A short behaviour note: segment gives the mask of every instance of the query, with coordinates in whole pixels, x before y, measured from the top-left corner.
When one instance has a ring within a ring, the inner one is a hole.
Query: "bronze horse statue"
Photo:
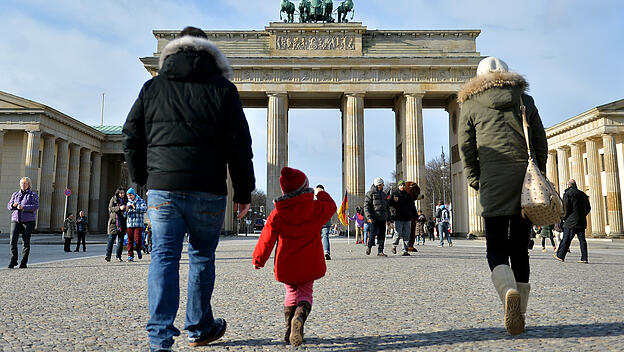
[[[339,5],[337,9],[338,15],[338,22],[344,22],[344,23],[348,22],[347,17],[348,12],[352,12],[351,20],[353,20],[354,12],[353,0],[345,0]]]
[[[309,21],[310,11],[310,9],[311,5],[309,0],[301,0],[299,4],[299,22],[301,23],[305,23]]]
[[[319,21],[324,22],[333,22],[334,20],[332,16],[333,8],[333,0],[310,0],[310,9],[308,18],[308,22],[315,22]]]
[[[294,18],[295,6],[293,3],[288,0],[281,0],[280,15],[280,20],[282,20],[282,12],[285,12],[287,15],[287,19],[284,20],[284,22],[292,23],[294,22]]]

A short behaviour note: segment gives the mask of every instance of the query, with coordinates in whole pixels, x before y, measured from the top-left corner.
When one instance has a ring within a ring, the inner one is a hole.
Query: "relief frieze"
[[[345,36],[323,35],[316,36],[276,36],[276,50],[340,50],[342,51],[347,50],[356,50],[355,39],[354,37]]]

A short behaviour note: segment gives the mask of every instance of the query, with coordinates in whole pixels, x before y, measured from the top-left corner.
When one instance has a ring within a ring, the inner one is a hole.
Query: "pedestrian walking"
[[[353,221],[354,221],[356,226],[355,227],[356,231],[355,234],[356,244],[363,243],[364,243],[364,229],[365,219],[366,221],[363,211],[364,210],[360,207],[356,207],[356,214],[355,214],[351,217],[348,218]]]
[[[438,247],[443,247],[444,241],[445,237],[449,246],[449,247],[453,245],[450,234],[449,230],[450,222],[450,212],[448,208],[443,204],[438,208],[438,212],[436,218],[438,225],[438,233],[440,242]]]
[[[76,232],[76,222],[72,213],[68,213],[62,228],[64,241],[64,252],[71,252],[70,245],[71,247],[71,239],[75,236]]]
[[[429,240],[434,242],[435,238],[434,234],[435,230],[435,222],[433,219],[429,219],[427,222],[427,232],[429,236]]]
[[[528,252],[531,222],[521,216],[520,199],[525,172],[528,164],[527,157],[528,152],[523,129],[522,108],[526,111],[528,134],[533,156],[540,170],[545,173],[548,148],[545,132],[533,98],[525,93],[528,83],[520,74],[509,71],[507,65],[499,58],[489,57],[482,60],[477,67],[477,76],[466,83],[458,93],[458,101],[462,105],[458,130],[458,140],[460,155],[469,186],[478,191],[484,220],[486,240],[486,252],[492,281],[504,306],[504,325],[509,334],[516,335],[525,331],[525,317],[530,289],[529,278],[529,259]]]
[[[331,260],[331,251],[329,237],[330,232],[332,227],[331,218],[322,226],[321,231],[321,235],[322,243],[324,251],[324,255],[326,260]],[[324,190],[324,186],[319,184],[316,188]],[[336,233],[336,230],[334,230],[334,233]],[[336,229],[336,227],[333,228]]]
[[[373,184],[365,196],[365,205],[364,209],[367,220],[370,225],[370,230],[371,234],[368,240],[366,254],[369,255],[374,242],[372,238],[377,237],[378,256],[387,257],[387,255],[383,253],[386,233],[386,222],[388,219],[389,212],[387,195],[383,190],[384,186],[384,182],[382,178],[379,177],[375,179]]]
[[[426,229],[426,225],[427,221],[426,217],[423,213],[421,209],[418,212],[418,217],[416,221],[416,243],[419,244],[422,240],[422,245],[425,245],[425,235],[427,231]]]
[[[395,233],[393,237],[392,248],[391,250],[393,254],[398,253],[396,249],[401,239],[402,243],[402,256],[410,256],[408,250],[410,237],[411,221],[418,217],[414,202],[410,194],[405,189],[405,181],[398,181],[398,190],[391,194],[388,200],[388,204],[391,210],[391,213],[394,213],[394,219]]]
[[[150,318],[146,326],[151,350],[169,350],[180,332],[174,325],[179,303],[179,265],[185,234],[188,234],[188,251],[189,263],[185,326],[190,346],[204,346],[222,337],[228,327],[225,319],[213,317],[211,301],[215,280],[215,254],[224,220],[226,206],[228,169],[233,189],[233,209],[239,220],[247,214],[255,184],[252,160],[251,135],[236,86],[231,82],[232,70],[225,56],[207,37],[204,31],[198,28],[187,27],[161,50],[158,75],[145,83],[127,118],[122,131],[124,154],[132,181],[149,189],[148,212],[152,228],[152,248],[148,279],[148,297]]]
[[[552,254],[558,261],[564,261],[574,235],[578,236],[581,254],[581,257],[578,263],[588,264],[588,253],[587,244],[585,236],[585,230],[587,226],[587,222],[586,218],[591,209],[590,203],[587,195],[582,191],[578,189],[575,179],[570,179],[567,184],[568,188],[564,191],[563,201],[566,212],[563,219],[563,237],[556,254]]]
[[[313,283],[325,275],[326,269],[322,244],[318,234],[321,228],[333,215],[337,209],[335,202],[320,186],[313,190],[308,187],[308,180],[305,174],[299,170],[286,167],[281,170],[280,185],[283,195],[275,200],[275,208],[269,216],[253,253],[253,267],[258,270],[264,266],[277,242],[274,266],[275,280],[284,283],[285,289],[284,311],[286,327],[284,342],[299,346],[303,340],[305,322],[310,313],[313,302]]]
[[[19,268],[27,268],[27,264],[29,256],[31,235],[35,225],[39,203],[38,195],[31,190],[32,183],[29,177],[24,177],[20,179],[19,185],[20,189],[12,194],[7,206],[9,211],[11,211],[10,242],[10,250],[11,254],[8,268],[11,269],[18,265],[18,252],[17,243],[21,233],[22,238],[22,255]]]
[[[135,248],[139,259],[142,259],[142,250],[143,240],[142,235],[144,223],[144,215],[147,210],[147,204],[137,193],[131,186],[126,192],[128,199],[126,210],[127,234],[127,239],[128,261],[130,262],[134,261],[134,252]]]
[[[554,241],[553,237],[553,231],[554,225],[548,225],[542,227],[540,233],[539,233],[542,239],[542,252],[546,252],[545,243],[546,245],[546,239],[549,239],[553,249],[553,252],[556,252],[557,248]]]
[[[83,247],[83,252],[87,251],[86,250],[86,233],[88,229],[88,219],[83,210],[81,210],[77,219],[76,220],[76,228],[77,240],[76,249],[73,251],[78,253],[81,242]]]
[[[126,205],[128,200],[124,188],[118,188],[115,194],[111,198],[108,203],[109,217],[107,227],[107,231],[108,237],[105,258],[106,262],[110,262],[112,253],[113,245],[117,239],[116,256],[118,261],[123,262],[122,256],[124,234],[126,233],[126,216],[125,218]]]

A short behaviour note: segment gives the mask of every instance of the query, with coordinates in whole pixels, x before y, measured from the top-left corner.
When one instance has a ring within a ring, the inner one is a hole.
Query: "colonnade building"
[[[39,194],[39,207],[36,232],[60,231],[65,217],[66,188],[72,193],[67,199],[67,211],[75,214],[82,209],[89,218],[89,232],[105,232],[108,216],[107,203],[117,187],[128,184],[121,143],[121,126],[91,127],[48,106],[0,91],[0,199],[8,203],[12,193],[18,190],[20,179],[25,176],[31,178],[33,191]],[[10,217],[7,209],[4,216],[0,216],[0,231],[7,233],[10,228]]]

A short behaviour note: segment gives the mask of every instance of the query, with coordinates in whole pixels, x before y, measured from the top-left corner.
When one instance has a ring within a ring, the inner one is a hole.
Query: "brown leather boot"
[[[284,306],[284,313],[285,317],[286,329],[285,333],[284,340],[286,343],[290,343],[291,323],[292,320],[295,313],[296,307],[297,306]]]
[[[292,346],[297,346],[301,345],[303,341],[304,329],[304,324],[311,310],[311,304],[306,301],[301,301],[297,306],[296,310],[291,323],[290,342]]]

